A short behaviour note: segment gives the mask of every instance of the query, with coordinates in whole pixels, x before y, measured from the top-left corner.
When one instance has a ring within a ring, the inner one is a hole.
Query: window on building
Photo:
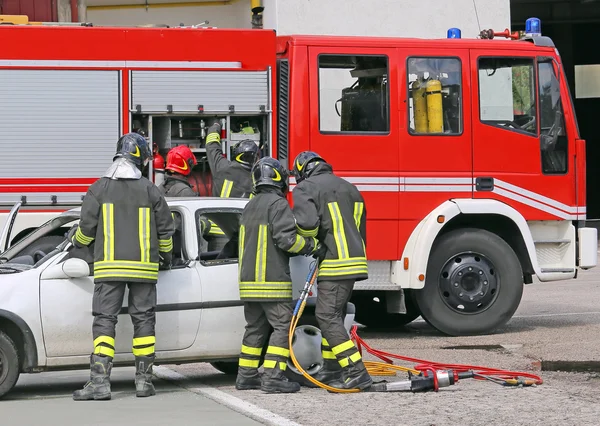
[[[456,135],[462,133],[462,101],[461,78],[461,61],[455,58],[410,57],[407,65],[408,87],[408,92],[409,133],[415,135]]]
[[[534,62],[533,58],[517,58],[496,57],[492,58],[479,58],[479,91],[480,119],[482,123],[532,135],[537,135],[536,108],[536,92]]]
[[[567,172],[567,168],[568,140],[566,135],[563,111],[561,101],[560,86],[554,70],[552,59],[540,60],[538,64],[540,108],[540,143],[543,173],[550,174],[563,174]]]
[[[375,132],[389,132],[390,125],[389,96],[389,86],[388,81],[389,69],[387,56],[380,56],[366,55],[362,56],[346,55],[320,55],[318,59],[319,67],[319,119],[321,132]]]

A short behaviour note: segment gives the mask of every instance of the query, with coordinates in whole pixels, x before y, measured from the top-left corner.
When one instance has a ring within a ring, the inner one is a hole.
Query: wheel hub
[[[496,299],[499,285],[494,264],[486,257],[477,253],[470,252],[456,255],[449,259],[442,268],[439,279],[439,289],[446,305],[456,312],[465,313],[478,313],[488,308]]]

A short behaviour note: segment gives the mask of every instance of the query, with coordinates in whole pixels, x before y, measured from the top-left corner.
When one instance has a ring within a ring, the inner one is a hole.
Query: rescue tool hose
[[[372,376],[388,376],[395,375],[396,371],[404,371],[419,376],[431,372],[435,382],[438,370],[452,370],[457,378],[459,373],[471,372],[474,378],[480,380],[486,380],[506,386],[523,386],[540,385],[544,382],[539,376],[529,373],[511,371],[471,365],[438,363],[411,357],[407,357],[371,348],[363,339],[359,337],[357,331],[358,327],[354,324],[351,329],[350,335],[361,355],[363,347],[368,353],[386,362],[363,361],[368,373]],[[345,389],[335,388],[320,382],[309,375],[298,362],[293,351],[293,339],[295,330],[305,308],[307,299],[316,280],[318,273],[318,265],[316,260],[311,263],[305,285],[294,309],[289,331],[288,340],[291,360],[300,373],[309,381],[319,387],[335,393],[358,393],[360,389]],[[414,369],[402,366],[394,365],[392,358],[417,364]],[[437,391],[437,385],[433,388]]]

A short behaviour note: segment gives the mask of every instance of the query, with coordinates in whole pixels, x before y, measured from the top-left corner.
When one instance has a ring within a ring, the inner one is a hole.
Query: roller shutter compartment
[[[120,103],[119,76],[117,71],[47,70],[6,70],[0,70],[0,83],[2,87],[0,102],[0,201],[6,203],[20,200],[22,194],[27,196],[27,201],[47,202],[55,195],[59,202],[80,200],[90,182],[101,176],[111,163],[120,131]]]
[[[234,107],[235,112],[261,112],[261,109],[270,109],[269,94],[269,79],[266,71],[132,71],[132,111],[161,113],[170,112],[171,107],[173,112],[197,112],[199,105],[203,106],[205,112],[226,112],[230,110],[230,105]]]

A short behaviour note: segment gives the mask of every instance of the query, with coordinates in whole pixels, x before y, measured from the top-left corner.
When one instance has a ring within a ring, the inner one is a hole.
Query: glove
[[[312,257],[320,263],[324,260],[327,252],[327,247],[320,243],[316,246],[316,247],[314,251],[311,253]]]
[[[221,126],[219,122],[215,122],[215,123],[211,125],[208,129],[207,134],[216,133],[218,133],[220,136],[221,130]]]
[[[65,236],[67,240],[75,245],[74,237],[78,228],[78,224],[74,224],[65,235]]]
[[[172,252],[159,252],[159,270],[167,270],[171,269],[172,257]]]

